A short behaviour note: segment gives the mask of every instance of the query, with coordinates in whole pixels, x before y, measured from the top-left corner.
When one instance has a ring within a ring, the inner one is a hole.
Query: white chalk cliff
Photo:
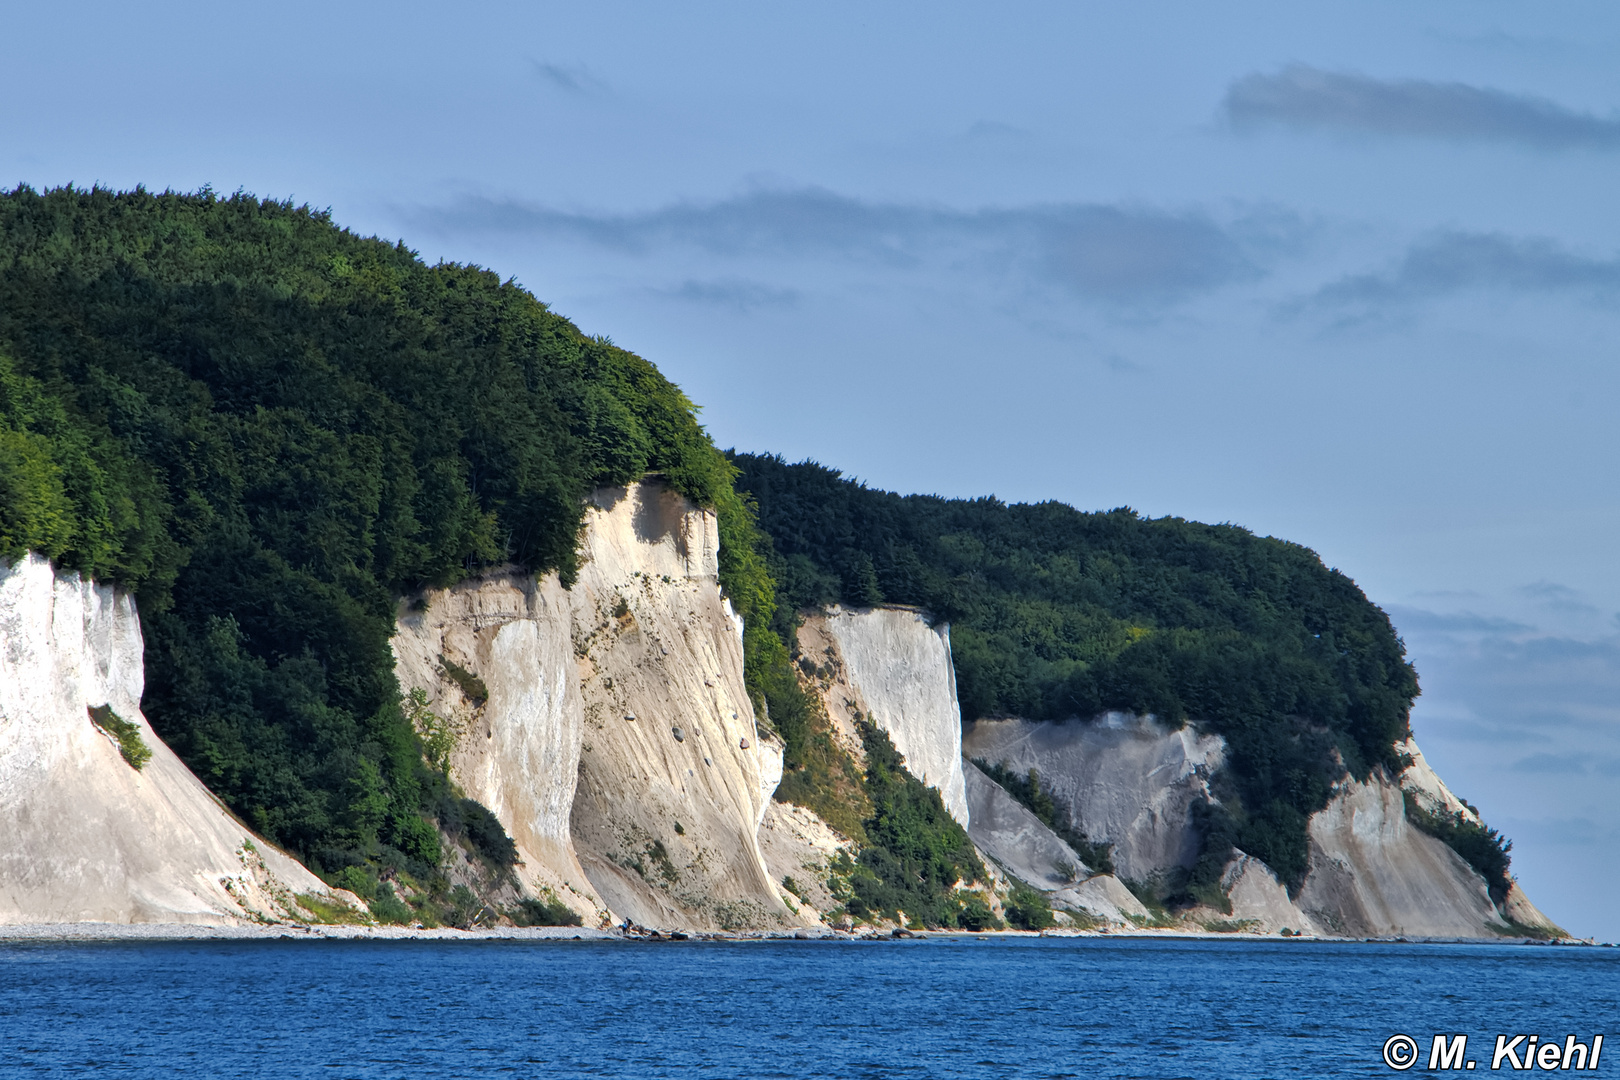
[[[781,771],[780,747],[762,742],[744,684],[742,625],[719,590],[717,518],[656,482],[598,492],[588,513],[578,580],[572,589],[573,635],[584,713],[584,735],[571,823],[575,847],[594,886],[615,913],[642,924],[710,929],[794,925],[804,922],[785,906],[760,853],[756,834]]]
[[[800,651],[831,671],[831,682],[822,695],[836,727],[848,731],[851,704],[888,735],[911,773],[940,792],[947,811],[965,828],[970,817],[962,763],[960,710],[957,698],[948,624],[931,624],[924,613],[911,608],[889,607],[850,609],[835,605],[824,613],[806,616],[800,634]],[[840,741],[853,750],[847,737]]]
[[[757,834],[782,771],[781,746],[760,736],[743,680],[742,625],[719,589],[717,519],[655,480],[597,492],[587,510],[578,579],[566,590],[553,572],[540,580],[502,574],[427,593],[401,615],[393,645],[402,689],[423,688],[435,713],[455,720],[460,735],[451,759],[453,780],[498,817],[519,848],[519,876],[530,891],[548,891],[591,919],[623,919],[662,928],[729,929],[818,923],[813,911],[802,917],[785,905],[760,852]],[[449,673],[445,660],[483,680],[489,699],[477,704]]]
[[[1485,881],[1443,842],[1419,830],[1407,819],[1402,788],[1408,789],[1425,809],[1478,822],[1477,814],[1451,792],[1430,767],[1413,740],[1397,747],[1413,760],[1398,782],[1378,769],[1364,782],[1346,778],[1329,804],[1309,822],[1310,864],[1298,896],[1292,897],[1266,864],[1240,851],[1227,866],[1221,884],[1232,908],[1230,919],[1258,930],[1381,936],[1492,937],[1513,931],[1489,897]],[[1195,860],[1199,841],[1189,819],[1189,806],[1209,796],[1208,778],[1225,762],[1225,740],[1185,727],[1172,731],[1151,718],[1110,713],[1089,722],[1049,723],[1015,719],[981,720],[967,726],[963,754],[1023,773],[1033,769],[1056,802],[1070,813],[1070,825],[1094,842],[1111,843],[1120,877],[1141,881]],[[1503,907],[1521,925],[1545,931],[1557,930],[1514,885]]]
[[[501,573],[425,593],[412,605],[402,604],[393,643],[396,676],[404,693],[422,689],[432,712],[449,724],[456,740],[449,756],[452,780],[498,817],[518,849],[518,879],[531,895],[550,894],[573,908],[590,926],[598,923],[607,911],[574,853],[570,825],[584,725],[580,685],[572,641],[572,601],[553,574],[537,582],[531,575]],[[446,662],[477,674],[487,688],[488,700],[477,702],[450,676]]]
[[[1225,760],[1224,740],[1185,728],[1171,732],[1149,718],[1110,713],[1091,723],[1054,724],[1016,719],[982,720],[969,724],[963,738],[963,753],[970,759],[1004,766],[1022,776],[1035,769],[1043,787],[1072,814],[1071,826],[1094,842],[1113,844],[1113,857],[1119,877],[1142,881],[1173,867],[1191,865],[1198,855],[1198,838],[1189,820],[1188,807],[1208,796],[1208,779]]]
[[[297,905],[300,893],[358,905],[356,898],[328,888],[302,866],[239,824],[152,730],[139,708],[144,683],[142,634],[132,598],[71,573],[58,575],[47,560],[30,554],[12,565],[0,560],[0,924],[78,922],[213,924],[309,918]],[[89,709],[103,707],[135,727],[152,756],[139,770],[127,762],[115,740],[92,722]]]

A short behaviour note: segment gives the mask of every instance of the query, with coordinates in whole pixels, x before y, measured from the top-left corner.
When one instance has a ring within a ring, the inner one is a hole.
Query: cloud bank
[[[1607,297],[1620,290],[1620,258],[1602,259],[1579,255],[1549,240],[1477,233],[1445,232],[1411,246],[1397,266],[1387,273],[1350,276],[1328,284],[1316,294],[1315,301],[1327,305],[1371,305],[1416,300],[1471,290],[1495,290],[1544,293],[1572,292]]]
[[[1409,80],[1380,80],[1354,74],[1328,72],[1296,64],[1274,74],[1251,74],[1232,82],[1222,102],[1222,112],[1237,129],[1248,129],[1268,125],[1444,140],[1506,142],[1542,149],[1587,148],[1620,149],[1620,117],[1605,118],[1567,108],[1549,100],[1464,84]]]
[[[910,203],[866,201],[815,188],[753,191],[718,201],[677,203],[631,214],[566,211],[512,200],[472,198],[413,214],[421,223],[444,231],[487,231],[584,243],[629,255],[646,255],[660,248],[683,247],[727,257],[826,258],[857,260],[902,268],[943,261],[1012,267],[1033,280],[1088,298],[1138,303],[1171,301],[1261,274],[1254,248],[1241,228],[1224,225],[1206,214],[1114,205],[1060,204],[966,210]]]

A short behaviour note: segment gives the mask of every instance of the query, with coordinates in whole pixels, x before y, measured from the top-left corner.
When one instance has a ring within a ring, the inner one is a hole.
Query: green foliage
[[[1008,924],[1019,929],[1035,931],[1051,928],[1055,923],[1054,916],[1046,897],[1038,891],[1020,883],[1011,890],[1005,908],[1006,917]]]
[[[658,472],[678,491],[720,512],[722,583],[750,624],[751,688],[771,665],[772,590],[749,507],[731,490],[731,467],[704,434],[689,400],[643,359],[583,333],[514,284],[478,267],[425,263],[403,245],[358,237],[311,208],[244,196],[59,189],[41,194],[24,187],[0,196],[0,557],[30,551],[138,591],[147,645],[146,712],[158,732],[237,814],[272,840],[317,863],[434,866],[442,853],[432,817],[443,802],[443,747],[430,765],[394,679],[388,646],[396,597],[509,563],[572,580],[585,494]],[[460,683],[475,700],[488,696],[474,676]]]
[[[1398,768],[1394,744],[1405,737],[1417,680],[1387,617],[1343,574],[1325,567],[1311,550],[1229,525],[1205,525],[1174,518],[1144,519],[1128,508],[1088,514],[1056,502],[1008,505],[993,498],[958,500],[877,492],[814,463],[789,465],[777,457],[734,454],[731,459],[772,543],[783,609],[884,600],[921,606],[952,623],[953,653],[963,715],[1063,720],[1115,709],[1154,714],[1174,725],[1191,720],[1228,740],[1232,801],[1240,845],[1296,885],[1305,868],[1308,815],[1324,806],[1344,764],[1359,778],[1379,763]]]
[[[1490,897],[1499,907],[1504,904],[1513,880],[1510,873],[1512,841],[1480,822],[1466,818],[1461,812],[1444,813],[1427,810],[1411,792],[1404,792],[1406,818],[1419,829],[1445,842],[1486,881]]]
[[[15,559],[30,550],[53,560],[57,565],[94,576],[116,578],[146,575],[167,551],[167,538],[161,533],[161,520],[166,512],[150,470],[135,462],[109,434],[75,416],[38,380],[22,373],[0,342],[0,558]]]
[[[867,757],[865,785],[873,810],[863,825],[868,841],[849,880],[854,895],[846,904],[851,914],[861,917],[880,915],[895,919],[902,910],[909,918],[932,927],[966,926],[962,919],[983,923],[971,893],[959,895],[958,885],[983,880],[986,872],[964,830],[946,811],[938,791],[923,784],[904,769],[902,758],[886,734],[866,720],[858,722]]]
[[[517,926],[580,926],[583,922],[577,913],[553,897],[548,896],[541,898],[527,898],[520,900],[517,907],[506,914]]]
[[[479,676],[441,655],[439,658],[445,675],[452,680],[475,707],[482,706],[488,699],[489,693],[486,685]]]
[[[382,883],[378,887],[375,897],[367,902],[373,916],[379,922],[387,924],[406,924],[414,921],[414,914],[411,908],[397,897],[393,888],[389,883]]]
[[[477,853],[497,867],[508,869],[515,865],[517,858],[516,846],[495,815],[480,803],[447,791],[436,810],[439,826],[447,835],[465,839]]]
[[[1036,770],[1031,769],[1023,777],[1007,768],[1005,762],[991,764],[982,759],[973,759],[975,765],[1034,814],[1042,822],[1069,845],[1093,873],[1113,873],[1112,844],[1092,842],[1084,832],[1073,827],[1073,816],[1067,807],[1060,806],[1041,785]]]
[[[312,893],[296,894],[296,899],[299,906],[313,915],[317,922],[325,924],[354,924],[366,921],[363,913],[347,904]]]
[[[128,765],[139,772],[152,757],[152,751],[141,735],[139,726],[118,716],[108,705],[88,707],[89,717],[94,725],[117,740],[121,755]]]

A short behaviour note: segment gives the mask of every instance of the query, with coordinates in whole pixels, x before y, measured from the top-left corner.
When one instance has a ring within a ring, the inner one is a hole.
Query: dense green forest
[[[1296,888],[1307,870],[1306,822],[1346,770],[1360,778],[1376,763],[1399,769],[1394,743],[1405,737],[1418,682],[1386,615],[1347,578],[1300,545],[1254,535],[1241,527],[1142,517],[1127,508],[1088,514],[1056,502],[1010,506],[992,498],[963,500],[876,491],[815,463],[788,464],[778,457],[734,453],[738,487],[756,501],[760,525],[773,540],[772,570],[780,598],[779,623],[799,609],[837,601],[858,606],[886,601],[919,605],[949,622],[964,717],[1007,715],[1062,720],[1114,709],[1153,713],[1175,724],[1192,719],[1227,738],[1231,767],[1221,778],[1223,807],[1206,818],[1213,866],[1200,865],[1190,886],[1207,885],[1233,843],[1263,859]]]

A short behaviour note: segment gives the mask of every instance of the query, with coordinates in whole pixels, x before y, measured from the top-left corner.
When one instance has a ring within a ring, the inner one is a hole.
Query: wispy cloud
[[[688,280],[672,288],[653,290],[658,294],[668,298],[690,303],[728,308],[741,313],[764,308],[793,306],[800,297],[796,290],[779,288],[757,282],[737,279],[717,279],[713,280]]]
[[[606,93],[608,85],[583,65],[563,65],[549,62],[533,61],[535,75],[551,87],[573,94],[585,96]]]
[[[1384,273],[1347,276],[1316,292],[1314,302],[1324,305],[1374,305],[1395,303],[1470,290],[1504,290],[1546,293],[1560,292],[1607,296],[1620,290],[1620,258],[1594,258],[1572,252],[1553,241],[1537,238],[1518,238],[1491,233],[1445,232],[1413,244],[1395,267]]]
[[[717,255],[856,259],[905,269],[936,261],[1013,267],[1034,280],[1086,297],[1140,303],[1169,301],[1260,275],[1261,250],[1275,243],[1275,222],[1255,227],[1253,244],[1242,228],[1221,223],[1207,214],[1118,205],[1058,204],[964,210],[916,203],[866,201],[818,188],[756,190],[712,202],[683,202],[634,213],[568,211],[506,199],[472,198],[415,213],[420,223],[451,231],[495,231],[581,242],[634,255],[680,245]]]
[[[1581,147],[1620,149],[1620,119],[1576,111],[1546,99],[1464,84],[1414,80],[1380,80],[1357,74],[1329,72],[1298,64],[1274,74],[1253,73],[1230,84],[1221,109],[1233,125],[1241,129],[1269,125],[1445,140],[1506,142],[1546,149]]]
[[[1563,613],[1593,615],[1598,614],[1599,609],[1584,598],[1583,594],[1567,586],[1549,581],[1540,581],[1521,587],[1519,591],[1548,608]]]

